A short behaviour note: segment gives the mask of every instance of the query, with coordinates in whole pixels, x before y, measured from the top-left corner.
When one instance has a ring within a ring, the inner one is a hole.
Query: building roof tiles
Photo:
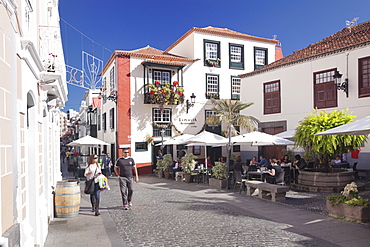
[[[194,32],[198,32],[217,35],[243,39],[252,40],[271,43],[278,43],[278,41],[274,39],[270,39],[258,37],[238,32],[225,28],[220,28],[208,26],[209,27],[202,28],[194,27],[187,32],[169,47],[164,51],[167,52],[171,50],[187,37],[192,33]]]
[[[351,27],[347,27],[338,32],[327,37],[321,40],[302,49],[295,51],[291,54],[281,59],[254,71],[239,76],[243,78],[251,76],[282,67],[312,59],[319,57],[328,55],[346,50],[352,49],[359,46],[366,45],[370,45],[370,21],[368,21]]]

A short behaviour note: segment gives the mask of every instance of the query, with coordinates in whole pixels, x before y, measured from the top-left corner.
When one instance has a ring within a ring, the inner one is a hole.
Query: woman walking
[[[97,177],[102,173],[101,168],[98,162],[98,156],[96,155],[90,155],[88,163],[88,166],[86,167],[84,175],[88,181],[94,179],[94,193],[90,194],[90,199],[92,207],[92,212],[95,212],[95,216],[99,216],[100,215],[99,211],[100,199],[100,189]]]

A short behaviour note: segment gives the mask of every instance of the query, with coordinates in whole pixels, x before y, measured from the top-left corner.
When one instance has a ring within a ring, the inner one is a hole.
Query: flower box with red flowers
[[[147,104],[158,104],[162,107],[165,105],[176,105],[180,104],[184,102],[184,88],[181,86],[179,86],[179,82],[175,80],[172,84],[170,83],[161,83],[160,81],[156,81],[153,83],[148,85],[148,93],[145,93],[144,99],[144,103]]]

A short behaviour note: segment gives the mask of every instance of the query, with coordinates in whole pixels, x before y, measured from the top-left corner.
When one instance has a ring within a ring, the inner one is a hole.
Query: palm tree
[[[230,137],[229,129],[231,129],[232,135],[236,135],[236,131],[234,126],[240,126],[248,132],[255,131],[259,121],[256,117],[243,115],[239,112],[254,104],[252,103],[241,103],[240,101],[236,101],[228,99],[220,99],[222,100],[211,99],[213,104],[216,105],[211,109],[218,114],[210,117],[220,121],[226,125],[227,129],[226,134],[227,132],[227,137]]]

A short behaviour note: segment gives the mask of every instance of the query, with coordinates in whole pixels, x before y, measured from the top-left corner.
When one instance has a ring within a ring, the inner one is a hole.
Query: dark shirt
[[[232,168],[233,171],[239,171],[243,173],[242,163],[240,162],[238,162],[234,164]]]
[[[276,174],[277,173],[278,173],[283,171],[281,167],[279,166],[271,166],[272,169],[275,169],[275,176]]]
[[[115,166],[119,167],[120,168],[120,172],[119,176],[122,177],[132,178],[133,176],[132,167],[136,166],[135,165],[134,159],[130,157],[124,158],[125,157],[121,157],[117,159]]]
[[[303,158],[302,158],[295,164],[297,165],[299,169],[304,169],[305,168],[307,164]]]

